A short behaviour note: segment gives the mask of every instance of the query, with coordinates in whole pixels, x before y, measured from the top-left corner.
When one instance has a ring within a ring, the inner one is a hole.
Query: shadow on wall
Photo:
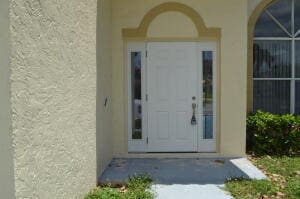
[[[10,46],[9,41],[9,36],[10,32],[9,27],[9,0],[1,0],[0,3],[0,159],[0,198],[4,198],[11,199],[15,198],[14,176],[13,153],[12,141],[11,128],[11,116],[10,112],[11,107],[10,102],[10,89],[9,80],[10,76],[9,69]]]
[[[112,134],[111,117],[112,119],[111,110],[111,68],[111,0],[97,0],[97,43],[96,47],[97,63],[97,94],[96,117],[96,144],[97,166],[97,176],[100,176],[111,160],[112,158]]]

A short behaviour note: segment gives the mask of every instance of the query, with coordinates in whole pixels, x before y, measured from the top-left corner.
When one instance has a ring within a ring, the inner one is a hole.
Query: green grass
[[[236,199],[242,199],[265,198],[288,198],[293,199],[300,198],[300,157],[273,157],[267,156],[265,157],[252,159],[255,165],[265,171],[270,180],[254,180],[238,179],[232,180],[226,183],[226,190],[230,192]]]
[[[101,187],[91,191],[85,198],[86,199],[153,199],[154,197],[153,193],[150,192],[149,189],[152,183],[152,182],[151,178],[147,175],[141,175],[137,176],[131,177],[125,187],[119,188],[112,188],[109,186]]]
[[[276,189],[272,184],[272,182],[265,180],[249,180],[237,179],[226,183],[226,188],[235,198],[240,199],[260,198],[263,195],[271,195],[275,194],[277,190]]]

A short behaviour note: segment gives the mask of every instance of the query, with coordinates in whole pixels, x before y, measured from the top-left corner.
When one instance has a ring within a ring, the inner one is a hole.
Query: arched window
[[[300,114],[300,0],[277,0],[266,8],[258,19],[255,28],[254,36],[253,53],[253,105],[254,111],[258,110],[262,110],[273,113],[293,113]]]

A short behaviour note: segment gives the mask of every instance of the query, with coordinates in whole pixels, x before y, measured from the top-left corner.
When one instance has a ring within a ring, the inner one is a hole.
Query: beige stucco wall
[[[217,27],[222,29],[222,36],[220,44],[221,48],[220,51],[221,61],[219,70],[221,74],[220,81],[220,115],[221,119],[220,124],[220,145],[221,155],[228,156],[243,156],[245,153],[246,90],[247,68],[247,0],[227,0],[223,3],[219,0],[176,0],[176,2],[181,2],[197,10],[203,18],[208,27]],[[146,13],[152,8],[169,0],[112,0],[113,6],[113,26],[112,39],[113,59],[112,63],[113,69],[112,73],[113,81],[112,91],[113,105],[113,135],[114,155],[121,155],[127,152],[126,120],[125,111],[126,98],[124,93],[126,84],[124,80],[124,72],[125,68],[124,61],[124,42],[121,33],[122,28],[136,28],[139,24]],[[177,24],[177,34],[181,36],[188,34],[193,34],[193,27],[188,25],[189,21],[185,19],[180,19],[181,24]],[[165,22],[153,22],[157,30],[159,25],[163,31],[162,36],[166,36],[168,29],[163,27],[169,25],[175,28],[176,19],[180,16],[176,15]],[[156,31],[155,36],[160,37]],[[174,32],[169,33],[172,37]],[[188,31],[186,27],[191,27]]]
[[[113,149],[112,142],[112,125],[111,121],[112,117],[112,112],[111,114],[112,106],[111,94],[112,88],[112,71],[111,62],[112,58],[111,41],[111,26],[112,22],[111,17],[111,0],[98,0],[98,8],[97,31],[97,175],[100,176],[103,171],[112,158],[112,153]]]
[[[264,1],[265,0],[248,0],[248,16],[249,18],[255,9],[259,4],[260,3]]]
[[[159,38],[163,37],[168,38],[168,37],[177,38],[197,38],[198,34],[198,32],[195,25],[192,20],[188,17],[186,17],[183,13],[177,12],[165,12],[156,17],[149,27],[147,36],[151,38]],[[171,20],[177,23],[170,23],[170,19],[173,19]]]
[[[0,3],[0,198],[10,199],[14,198],[14,190],[13,157],[13,152],[11,136],[11,116],[10,112],[11,110],[10,106],[9,83],[9,28],[9,0],[2,0]]]
[[[10,14],[11,54],[10,60],[11,68],[11,89],[12,123],[15,169],[16,198],[82,198],[85,193],[96,184],[96,26],[97,0],[75,0],[67,1],[63,0],[49,1],[10,0]]]

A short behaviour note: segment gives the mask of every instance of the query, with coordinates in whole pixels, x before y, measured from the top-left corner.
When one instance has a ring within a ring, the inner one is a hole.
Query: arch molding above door
[[[153,20],[159,15],[166,12],[179,12],[191,19],[195,26],[197,30],[199,39],[200,38],[212,38],[219,39],[221,36],[221,29],[219,28],[207,28],[205,24],[203,19],[197,11],[190,7],[186,5],[180,3],[174,2],[170,2],[168,3],[164,3],[157,6],[153,8],[145,15],[140,24],[138,28],[129,28],[123,29],[122,34],[124,38],[147,38],[147,35],[148,29]]]

